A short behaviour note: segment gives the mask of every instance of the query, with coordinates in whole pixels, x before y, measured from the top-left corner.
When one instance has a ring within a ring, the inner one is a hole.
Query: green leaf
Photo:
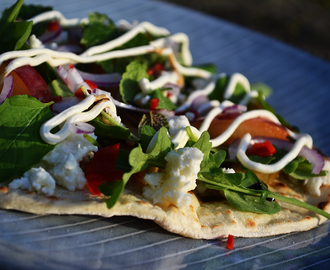
[[[276,202],[270,202],[266,200],[261,201],[257,196],[250,195],[238,192],[234,192],[229,190],[224,190],[224,193],[226,198],[230,204],[236,208],[241,211],[247,211],[256,213],[269,214],[269,215],[273,214],[278,213],[281,209],[280,205]]]
[[[251,84],[251,88],[252,90],[256,90],[266,98],[270,96],[273,92],[273,89],[267,85],[261,82],[259,82]]]
[[[122,75],[122,79],[120,83],[120,93],[124,102],[129,103],[133,103],[135,95],[141,92],[141,91],[138,83],[140,79],[144,78],[148,78],[147,70],[147,66],[146,63],[142,64],[136,61],[134,61],[129,64],[126,69],[126,72]]]
[[[18,0],[14,5],[9,8],[4,10],[1,17],[0,22],[1,27],[0,28],[0,51],[5,52],[7,51],[18,50],[26,46],[25,42],[29,37],[33,26],[33,22],[29,22],[23,21],[17,22],[15,21],[17,17],[23,3],[23,0]]]
[[[107,206],[109,209],[113,207],[120,197],[125,187],[125,184],[123,180],[117,180],[119,181],[109,182],[107,183],[99,186],[98,189],[99,187],[100,192],[107,196],[111,196],[106,201]]]
[[[107,125],[100,121],[98,117],[89,122],[91,124],[95,127],[95,131],[94,132],[96,136],[106,138],[116,139],[121,140],[125,140],[129,138],[131,133],[129,129],[124,127],[120,125]]]
[[[216,85],[213,91],[208,96],[210,100],[217,100],[221,102],[224,100],[224,95],[225,91],[230,79],[230,76],[226,76],[219,78],[216,83]],[[247,91],[239,82],[235,87],[235,89],[232,95],[229,99],[231,101],[236,104],[240,102],[239,101],[243,99]]]
[[[31,4],[23,4],[19,12],[18,17],[19,19],[23,20],[27,20],[35,16],[45,12],[53,10],[53,9],[51,6],[47,6]]]
[[[133,174],[144,170],[150,167],[154,167],[165,168],[166,163],[165,159],[164,159],[167,153],[173,150],[173,146],[171,141],[167,134],[167,129],[163,127],[159,131],[157,139],[157,142],[151,152],[147,154],[143,152],[141,145],[140,145],[132,150],[129,155],[129,163],[131,166],[131,170],[123,175],[123,179],[112,183],[107,183],[101,186],[100,191],[106,195],[112,197],[106,200],[108,207],[112,207],[116,202],[120,196],[126,184],[130,178]]]
[[[50,104],[45,104],[32,97],[23,95],[21,96],[13,96],[6,99],[4,103],[0,106],[0,165],[1,177],[0,181],[3,182],[20,176],[36,164],[40,162],[41,158],[55,147],[46,143],[42,140],[39,134],[39,131],[42,124],[54,116],[49,107]]]
[[[161,89],[158,89],[154,90],[149,94],[150,98],[146,105],[146,108],[150,108],[150,105],[151,99],[155,98],[159,99],[159,103],[158,104],[157,109],[161,109],[174,110],[176,107],[176,105],[168,98],[164,96],[162,91]]]
[[[75,96],[74,95],[74,93],[68,88],[66,84],[64,84],[61,80],[57,79],[55,80],[54,80],[48,85],[53,96],[71,97]]]
[[[112,20],[105,14],[101,14],[96,12],[90,12],[88,18],[89,22],[85,25],[83,25],[83,34],[82,38],[80,42],[88,48],[97,45],[102,44],[110,40],[115,37],[116,31],[116,27]]]
[[[141,143],[142,148],[145,152],[150,142],[156,133],[156,130],[150,126],[146,125],[143,125],[139,131],[139,135]]]
[[[304,158],[299,156],[286,165],[283,169],[284,173],[285,173],[296,179],[301,180],[305,180],[314,177],[324,176],[328,173],[326,171],[322,171],[318,174],[312,174],[312,165]]]

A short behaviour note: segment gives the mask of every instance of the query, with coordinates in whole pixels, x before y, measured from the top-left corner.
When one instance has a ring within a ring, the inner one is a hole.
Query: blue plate
[[[329,221],[310,231],[263,238],[236,238],[234,249],[229,251],[226,247],[226,239],[206,240],[189,239],[167,232],[152,222],[129,217],[115,217],[107,219],[98,217],[82,216],[39,216],[13,211],[0,210],[0,259],[2,268],[19,269],[124,269],[273,269],[292,269],[319,268],[330,269],[330,248]],[[330,64],[304,52],[254,32],[215,18],[190,10],[156,1],[130,0],[109,1],[105,0],[92,1],[82,0],[38,0],[26,2],[53,6],[57,10],[61,11],[67,18],[85,18],[90,10],[108,14],[114,21],[121,19],[147,21],[168,28],[172,33],[185,32],[190,38],[194,64],[209,63],[216,63],[219,72],[231,73],[238,72],[242,73],[252,82],[263,82],[273,87],[274,93],[268,100],[282,116],[305,132],[311,134],[316,145],[329,155],[330,116]],[[0,11],[14,3],[10,0],[1,0]]]

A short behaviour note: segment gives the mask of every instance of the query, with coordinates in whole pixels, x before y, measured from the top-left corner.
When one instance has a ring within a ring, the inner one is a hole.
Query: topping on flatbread
[[[182,33],[172,34],[166,29],[147,22],[132,24],[126,21],[114,22],[106,15],[92,12],[84,19],[67,19],[60,12],[38,8],[28,19],[23,1],[18,1],[2,14],[0,69],[0,133],[0,159],[1,180],[0,207],[38,214],[82,214],[109,217],[116,215],[129,215],[152,220],[169,231],[193,238],[208,239],[227,236],[256,237],[308,230],[330,218],[330,201],[329,160],[317,150],[310,135],[298,132],[265,101],[272,90],[264,84],[251,84],[243,74],[217,74],[214,65],[193,66],[188,37]],[[13,29],[14,33],[9,40],[4,34],[6,29]],[[227,246],[232,249],[232,239]]]

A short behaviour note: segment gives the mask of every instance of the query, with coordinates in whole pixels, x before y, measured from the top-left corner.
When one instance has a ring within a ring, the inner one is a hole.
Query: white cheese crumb
[[[229,174],[234,173],[235,173],[235,170],[232,168],[223,168],[223,173]]]
[[[44,48],[43,44],[42,43],[35,35],[31,35],[29,39],[30,44],[30,48],[33,49]]]
[[[164,157],[167,162],[165,169],[165,172],[159,172],[147,174],[145,175],[144,180],[147,184],[143,189],[143,196],[154,203],[164,206],[167,206],[171,204],[175,205],[179,207],[189,206],[191,202],[191,195],[186,192],[196,189],[196,180],[204,154],[198,148],[185,147],[187,148],[181,148],[176,151],[171,151]]]
[[[55,181],[53,177],[41,167],[37,168],[32,168],[28,171],[24,173],[23,177],[14,180],[9,184],[9,188],[13,189],[17,189],[19,188],[24,190],[35,191],[40,194],[44,194],[49,196],[54,194],[55,188]]]
[[[71,191],[74,191],[78,189],[82,189],[86,183],[86,180],[83,172],[78,163],[87,155],[91,152],[96,152],[98,148],[85,139],[82,134],[77,134],[71,133],[67,138],[58,144],[56,146],[53,150],[43,157],[42,162],[43,165],[47,170],[54,178],[58,184]]]
[[[187,117],[183,115],[179,115],[181,116],[176,116],[170,117],[168,118],[169,130],[170,135],[172,136],[179,132],[181,129],[191,125],[190,124],[189,121]]]
[[[324,170],[328,171],[327,175],[322,177],[314,177],[306,180],[305,183],[306,186],[310,194],[318,196],[322,195],[321,194],[321,192],[320,187],[323,185],[330,185],[330,162],[327,160],[325,160],[325,164],[323,170]]]

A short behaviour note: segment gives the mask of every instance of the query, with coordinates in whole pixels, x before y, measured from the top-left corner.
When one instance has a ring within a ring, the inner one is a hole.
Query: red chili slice
[[[157,98],[152,98],[150,101],[150,109],[153,110],[157,109],[159,103],[159,99]]]
[[[253,144],[251,148],[247,151],[247,155],[257,155],[263,157],[270,156],[276,153],[276,149],[275,148],[269,140],[264,141],[266,142],[257,143]]]
[[[232,250],[234,246],[234,236],[230,234],[229,233],[227,241],[227,245],[228,249],[231,249]]]

